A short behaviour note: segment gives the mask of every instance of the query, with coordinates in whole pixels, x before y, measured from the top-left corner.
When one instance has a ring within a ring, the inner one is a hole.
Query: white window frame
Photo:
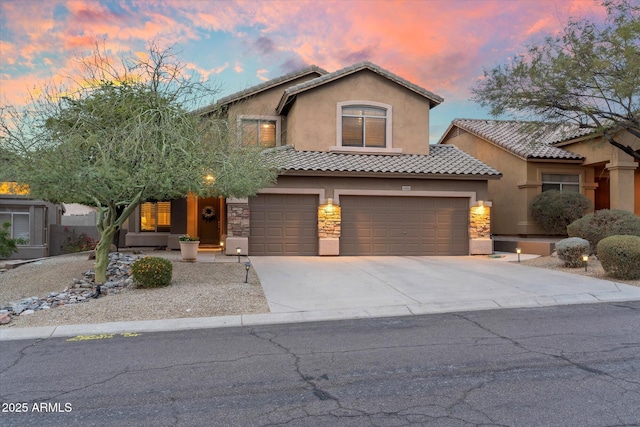
[[[9,211],[0,211],[0,215],[8,215],[11,225],[9,228],[9,238],[14,239],[22,238],[26,240],[26,243],[22,244],[17,242],[17,246],[28,246],[31,241],[31,216],[29,212]],[[28,223],[27,237],[21,236],[17,236],[15,232],[15,222],[14,217],[19,215],[26,216],[28,220],[27,225]],[[0,228],[5,221],[0,218]]]
[[[276,138],[275,145],[277,147],[281,146],[281,116],[255,115],[239,115],[237,119],[237,132],[238,140],[242,143],[243,140],[242,135],[242,120],[261,121],[274,121],[276,126],[275,133]]]
[[[563,186],[566,185],[573,186],[578,185],[578,193],[582,193],[582,176],[580,173],[560,172],[541,172],[540,178],[541,180],[541,191],[544,192],[544,185],[546,184],[559,185],[560,187],[559,191],[573,191],[571,190],[563,190]],[[544,175],[554,175],[573,176],[577,176],[578,179],[577,182],[566,182],[560,181],[544,180]]]
[[[396,153],[400,153],[403,151],[398,148],[393,148],[393,139],[392,135],[393,123],[393,107],[389,104],[364,100],[350,100],[348,101],[338,102],[336,106],[336,145],[330,148],[331,151],[346,152],[373,153],[383,153],[387,154]],[[386,110],[386,122],[385,137],[386,147],[364,147],[342,146],[342,113],[343,107],[356,107],[354,106],[372,107]]]

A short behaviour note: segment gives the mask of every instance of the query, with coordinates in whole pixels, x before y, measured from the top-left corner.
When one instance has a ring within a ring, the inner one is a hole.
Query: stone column
[[[339,255],[339,240],[341,232],[341,206],[324,204],[318,207],[318,220],[319,256],[334,256]]]
[[[469,250],[471,255],[478,255],[483,254],[487,255],[493,253],[493,242],[491,236],[491,202],[479,202],[470,208],[470,216],[469,237],[470,241]]]
[[[240,199],[230,198],[227,201],[227,235],[225,245],[227,255],[236,255],[236,249],[240,248],[242,255],[249,255],[249,247],[248,240],[250,233],[250,212],[248,200],[247,198]]]

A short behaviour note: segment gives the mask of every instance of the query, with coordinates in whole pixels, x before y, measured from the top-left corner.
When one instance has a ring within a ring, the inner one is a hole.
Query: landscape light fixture
[[[583,254],[585,255],[582,255],[582,260],[584,265],[585,271],[586,273],[587,271],[587,266],[588,260],[589,258],[587,254]]]
[[[221,252],[224,254],[225,252],[224,241],[220,241]]]
[[[238,258],[238,263],[240,263],[240,259],[241,253],[242,251],[240,247],[238,247],[237,246],[236,251]]]
[[[520,260],[521,248],[517,247],[516,250],[516,251],[518,258],[518,263],[520,263]]]
[[[246,262],[244,263],[246,272],[245,279],[244,283],[248,283],[248,275],[251,265],[251,263],[250,262]]]

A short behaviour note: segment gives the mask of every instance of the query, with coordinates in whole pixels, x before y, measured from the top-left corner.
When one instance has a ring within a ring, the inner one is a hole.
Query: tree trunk
[[[109,261],[110,246],[115,232],[115,227],[111,226],[109,227],[105,227],[101,232],[100,240],[96,246],[95,251],[95,264],[94,268],[96,284],[102,284],[106,282],[106,274]]]

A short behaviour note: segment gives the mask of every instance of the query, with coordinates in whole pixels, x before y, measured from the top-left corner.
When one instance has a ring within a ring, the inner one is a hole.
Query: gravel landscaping
[[[120,293],[103,296],[80,303],[38,311],[28,315],[15,316],[9,324],[0,326],[4,328],[17,327],[53,326],[71,324],[101,323],[115,321],[149,320],[173,318],[202,317],[262,313],[268,313],[269,309],[259,279],[252,268],[249,273],[248,283],[244,284],[245,272],[244,264],[233,262],[182,262],[179,251],[151,251],[144,254],[166,258],[172,261],[173,269],[172,285],[164,288],[146,289],[126,288]],[[94,263],[86,253],[49,258],[20,266],[0,274],[0,308],[12,302],[35,296],[42,297],[52,292],[61,292],[72,284],[74,278],[81,278],[84,272],[93,269]]]

